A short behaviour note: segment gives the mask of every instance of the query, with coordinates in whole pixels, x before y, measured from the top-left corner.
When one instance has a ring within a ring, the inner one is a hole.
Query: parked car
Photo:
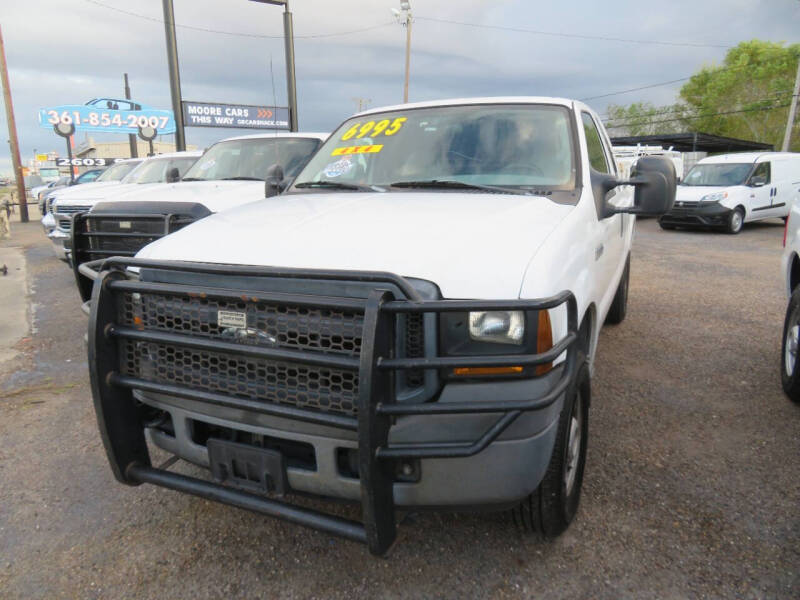
[[[49,193],[70,186],[94,182],[105,170],[105,168],[88,170],[82,173],[73,179],[69,176],[63,176],[45,186],[41,186],[32,190],[32,195],[37,198],[40,214],[45,215],[47,208],[47,198]]]
[[[43,226],[54,247],[55,254],[59,258],[66,261],[67,257],[64,244],[69,237],[72,207],[76,206],[82,207],[83,203],[103,196],[107,187],[119,185],[122,180],[145,159],[139,158],[120,161],[109,167],[93,182],[84,184],[78,187],[72,186],[54,191],[45,197],[45,207],[46,213],[42,220]],[[61,200],[59,213],[58,204]]]
[[[129,484],[151,483],[242,507],[366,543],[372,553],[383,554],[395,539],[395,509],[516,506],[525,523],[538,522],[547,536],[559,535],[577,512],[586,454],[592,370],[602,323],[620,323],[626,314],[634,215],[657,215],[670,208],[675,192],[674,164],[661,157],[641,157],[630,184],[618,178],[609,140],[598,115],[582,102],[562,99],[509,97],[420,103],[370,110],[348,119],[334,132],[284,193],[203,219],[146,246],[133,258],[107,258],[94,284],[88,354],[96,415],[115,478]],[[361,502],[364,524],[262,496],[298,492]],[[211,471],[214,482],[153,467],[146,441]],[[286,187],[280,167],[272,167],[267,183],[269,195]]]
[[[797,183],[800,179],[800,153],[767,152],[719,155],[708,157],[700,161],[692,168],[678,187],[675,204],[672,210],[658,220],[662,229],[674,229],[680,227],[702,226],[720,228],[732,234],[739,233],[745,223],[768,218],[785,218],[789,213],[790,201]]]
[[[790,205],[790,211],[785,225],[783,245],[784,249],[782,256],[782,271],[784,278],[784,285],[788,301],[786,310],[783,330],[781,354],[781,380],[784,391],[789,398],[796,403],[800,403],[800,365],[798,359],[798,352],[800,348],[800,177],[795,182],[793,188],[793,199]]]
[[[302,168],[328,135],[320,133],[269,133],[232,138],[215,143],[186,173],[182,183],[153,190],[142,190],[124,195],[116,195],[96,204],[87,214],[75,216],[71,246],[74,251],[72,263],[80,295],[85,304],[91,295],[92,281],[81,274],[80,267],[83,263],[107,256],[133,256],[140,248],[162,236],[175,231],[198,219],[223,210],[264,198],[266,179],[270,165],[280,164],[288,181]]]

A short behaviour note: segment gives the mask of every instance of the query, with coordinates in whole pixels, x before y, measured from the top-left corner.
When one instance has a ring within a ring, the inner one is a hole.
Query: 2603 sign
[[[67,158],[59,158],[55,160],[58,167],[67,167],[71,166],[82,167],[98,167],[109,166],[123,159],[113,158],[75,158],[71,159]]]

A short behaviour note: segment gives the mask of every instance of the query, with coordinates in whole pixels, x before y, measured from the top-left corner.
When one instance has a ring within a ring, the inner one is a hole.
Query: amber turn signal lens
[[[453,375],[458,376],[485,376],[498,375],[519,374],[523,372],[523,366],[512,366],[508,367],[471,367],[453,368]]]
[[[553,347],[553,339],[551,323],[548,310],[540,310],[538,316],[537,341],[537,346],[536,350],[537,354],[545,352]],[[553,363],[547,363],[536,366],[535,371],[535,375],[539,376],[548,373],[553,367]]]

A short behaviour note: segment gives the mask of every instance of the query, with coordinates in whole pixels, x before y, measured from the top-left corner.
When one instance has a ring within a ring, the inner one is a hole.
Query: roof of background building
[[[637,136],[623,136],[611,137],[612,145],[659,145],[683,152],[703,152],[716,153],[723,152],[756,151],[760,150],[769,151],[774,150],[773,144],[763,143],[697,132],[679,133]]]

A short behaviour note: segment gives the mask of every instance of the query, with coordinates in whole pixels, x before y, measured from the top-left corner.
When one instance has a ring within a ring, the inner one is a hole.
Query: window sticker
[[[337,156],[357,154],[362,154],[377,153],[381,151],[384,146],[381,144],[370,144],[372,145],[340,147],[333,150],[332,156]]]
[[[334,178],[339,177],[349,172],[355,166],[350,156],[349,155],[343,157],[340,159],[327,165],[322,173],[328,178]]]
[[[386,119],[363,123],[359,122],[355,123],[342,135],[341,140],[348,140],[354,137],[358,139],[362,138],[366,136],[375,137],[382,135],[387,136],[393,136],[402,128],[403,124],[407,121],[407,117],[398,117],[392,120]]]

